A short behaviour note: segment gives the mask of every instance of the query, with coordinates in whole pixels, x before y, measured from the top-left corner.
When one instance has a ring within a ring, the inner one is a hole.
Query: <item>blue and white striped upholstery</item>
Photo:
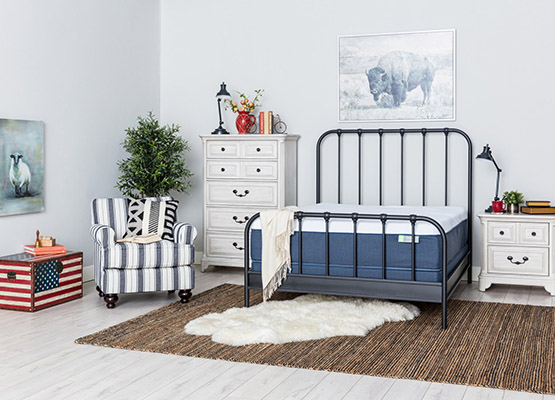
[[[109,198],[107,199],[93,199],[92,204],[92,226],[89,232],[94,241],[94,258],[95,280],[97,284],[103,292],[113,294],[143,292],[163,290],[182,290],[194,288],[194,270],[191,266],[194,262],[194,247],[193,243],[198,231],[192,225],[184,223],[176,223],[173,228],[174,241],[165,240],[151,244],[117,243],[116,240],[122,238],[126,231],[127,219],[127,198]],[[170,200],[172,197],[163,197],[156,200]]]

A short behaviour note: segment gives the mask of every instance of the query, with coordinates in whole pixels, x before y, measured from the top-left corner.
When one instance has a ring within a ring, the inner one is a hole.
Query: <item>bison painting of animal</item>
[[[0,216],[40,212],[44,210],[44,123],[40,121],[35,121],[4,119],[0,119]]]
[[[455,30],[449,30],[420,32],[345,36],[338,37],[339,78],[338,89],[340,122],[357,121],[410,121],[433,120],[455,120]]]

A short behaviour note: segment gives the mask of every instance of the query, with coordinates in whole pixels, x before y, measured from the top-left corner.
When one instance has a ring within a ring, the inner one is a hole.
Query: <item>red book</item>
[[[260,112],[259,117],[260,134],[264,134],[265,133],[264,130],[265,126],[264,121],[265,114],[264,112]]]

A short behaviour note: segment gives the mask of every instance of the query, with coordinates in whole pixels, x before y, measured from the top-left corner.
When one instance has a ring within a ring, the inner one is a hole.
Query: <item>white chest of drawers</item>
[[[555,296],[555,216],[551,215],[507,214],[488,214],[484,213],[477,216],[481,219],[483,240],[482,253],[482,268],[479,277],[479,290],[484,291],[494,283],[541,286],[545,288],[550,294]]]
[[[200,270],[205,271],[210,265],[243,267],[243,235],[245,222],[255,213],[265,209],[275,209],[297,204],[297,143],[299,135],[213,135],[201,136],[204,150],[204,249]]]

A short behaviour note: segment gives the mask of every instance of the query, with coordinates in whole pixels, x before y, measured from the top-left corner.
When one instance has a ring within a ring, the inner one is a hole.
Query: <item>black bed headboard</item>
[[[380,128],[376,129],[336,129],[327,131],[319,137],[316,147],[316,203],[320,203],[322,195],[321,175],[322,157],[322,144],[326,138],[333,136],[337,137],[337,202],[341,204],[341,172],[342,164],[341,149],[342,137],[349,135],[358,135],[358,169],[357,173],[358,183],[358,204],[362,204],[362,166],[363,152],[362,139],[363,135],[378,135],[379,156],[377,161],[379,178],[378,188],[379,196],[379,205],[383,205],[383,194],[384,190],[383,177],[384,156],[383,145],[384,135],[398,135],[400,139],[400,205],[405,205],[405,154],[406,150],[405,137],[409,135],[420,135],[422,139],[422,153],[421,157],[422,163],[422,200],[421,204],[426,206],[426,163],[427,151],[426,140],[428,135],[435,134],[444,135],[443,155],[444,159],[444,205],[449,205],[449,137],[453,134],[460,135],[465,139],[467,156],[466,167],[468,176],[467,183],[467,206],[469,221],[472,217],[472,143],[470,138],[464,131],[454,128],[407,128],[390,129]]]

